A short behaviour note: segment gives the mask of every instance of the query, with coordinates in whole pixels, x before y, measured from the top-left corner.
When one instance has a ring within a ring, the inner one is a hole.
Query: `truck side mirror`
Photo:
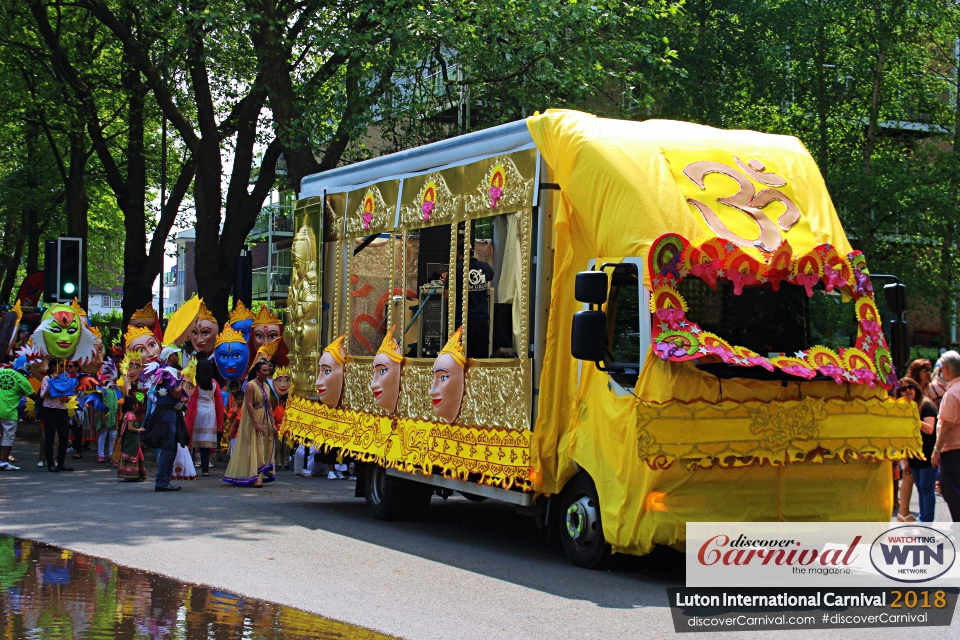
[[[888,306],[895,317],[899,319],[902,314],[906,312],[907,308],[907,296],[906,285],[899,283],[889,284],[884,286],[884,293]]]
[[[587,361],[600,362],[604,359],[607,345],[607,322],[606,313],[602,311],[582,311],[574,314],[573,321],[571,343],[571,353],[574,358]],[[577,276],[579,288],[579,277],[582,273]]]
[[[602,271],[584,271],[577,274],[575,282],[575,299],[579,302],[594,305],[601,305],[607,302],[608,282],[608,276],[606,272]]]

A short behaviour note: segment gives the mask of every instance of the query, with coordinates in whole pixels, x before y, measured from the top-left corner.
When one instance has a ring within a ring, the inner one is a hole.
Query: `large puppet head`
[[[235,330],[239,332],[243,335],[245,341],[249,344],[252,326],[254,319],[254,315],[245,305],[242,300],[239,300],[230,315],[228,323]]]
[[[0,350],[4,356],[12,357],[22,317],[21,305],[18,299],[16,303],[11,310],[4,314],[0,320]]]
[[[129,383],[137,381],[142,373],[144,365],[140,351],[132,349],[128,349],[125,354],[120,366],[121,373],[128,384],[125,386],[129,389]]]
[[[142,363],[145,365],[159,360],[161,355],[162,347],[152,331],[145,327],[137,327],[130,325],[124,337],[125,346],[128,351],[133,350],[141,354]]]
[[[272,313],[266,305],[262,305],[257,314],[253,319],[250,344],[254,353],[262,346],[281,337],[283,330],[283,326],[278,316]]]
[[[341,401],[344,384],[344,365],[346,361],[346,355],[344,345],[347,333],[344,333],[325,348],[319,360],[319,372],[315,384],[320,402],[331,408],[339,408]]]
[[[218,324],[215,317],[208,310],[203,302],[201,302],[198,315],[196,321],[190,331],[190,340],[197,354],[201,352],[209,355],[214,350],[219,332]]]
[[[247,344],[241,333],[228,325],[219,335],[215,343],[214,354],[216,365],[221,375],[228,381],[240,380],[246,372],[249,361],[249,352]]]
[[[104,345],[102,336],[100,330],[96,327],[91,327],[90,330],[94,337],[94,354],[90,361],[81,367],[82,371],[91,375],[96,375],[100,372],[104,359]]]
[[[133,313],[129,321],[129,326],[148,328],[153,332],[157,319],[157,314],[152,305],[152,302],[148,302],[147,305]]]
[[[374,395],[376,404],[392,413],[396,410],[397,404],[399,398],[403,357],[398,343],[393,337],[394,327],[391,326],[386,335],[373,361],[373,376],[370,387]]]
[[[274,373],[274,390],[276,391],[277,395],[282,397],[287,395],[292,385],[292,375],[290,369],[287,367],[278,367]]]
[[[190,332],[196,321],[202,300],[195,296],[182,305],[172,314],[170,318],[163,336],[163,343],[180,346],[190,339]]]
[[[20,348],[17,352],[18,358],[23,357],[28,370],[31,376],[37,380],[41,380],[49,373],[49,360],[34,344],[28,344]]]
[[[448,423],[454,423],[460,412],[464,392],[466,360],[465,349],[462,343],[462,326],[451,337],[438,356],[433,367],[433,382],[430,392],[435,413],[442,419]]]
[[[45,311],[38,326],[33,335],[34,346],[44,354],[58,358],[71,358],[83,364],[93,357],[95,351],[94,342],[94,336],[85,325],[81,316],[73,307],[63,304],[54,304]]]

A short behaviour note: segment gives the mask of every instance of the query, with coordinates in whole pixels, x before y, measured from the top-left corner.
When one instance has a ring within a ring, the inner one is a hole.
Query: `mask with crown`
[[[235,381],[241,379],[246,373],[249,362],[249,352],[247,344],[242,334],[228,325],[219,335],[215,343],[214,354],[216,365],[221,375],[228,381]]]
[[[373,375],[370,386],[377,405],[391,413],[395,412],[399,398],[403,358],[399,345],[393,337],[394,329],[392,325],[387,332],[383,341],[373,361]]]
[[[318,376],[315,385],[320,402],[333,409],[339,408],[341,401],[344,382],[344,365],[347,359],[345,347],[347,335],[345,332],[332,342],[324,349],[318,362]]]
[[[204,353],[208,355],[213,352],[217,341],[219,332],[219,327],[215,317],[207,308],[204,302],[201,301],[197,317],[190,331],[190,339],[194,348],[197,353]]]
[[[464,346],[462,342],[462,326],[450,338],[439,354],[433,366],[433,382],[431,386],[430,393],[435,413],[447,423],[455,422],[460,412],[465,386],[465,371],[467,363]]]

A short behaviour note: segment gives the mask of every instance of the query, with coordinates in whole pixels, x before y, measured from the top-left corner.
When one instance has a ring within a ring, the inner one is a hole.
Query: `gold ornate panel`
[[[288,325],[284,333],[284,339],[288,348],[294,389],[305,396],[311,394],[317,374],[320,332],[320,303],[318,287],[321,282],[316,235],[311,223],[319,218],[319,210],[313,215],[307,215],[297,219],[299,227],[293,242],[292,251],[293,265],[288,293],[287,306]]]
[[[530,150],[495,157],[465,166],[463,180],[465,191],[463,197],[463,216],[468,219],[532,208],[536,160],[536,150]]]
[[[343,227],[347,204],[347,193],[326,194],[326,205],[324,211],[325,220],[324,237],[324,241],[327,242],[338,240],[343,237]]]
[[[531,390],[530,360],[518,358],[509,360],[468,361],[466,376],[464,400],[457,423],[470,426],[504,427],[512,429],[530,430],[530,414],[527,403]]]
[[[375,403],[374,397],[370,389],[370,384],[372,377],[372,370],[373,356],[356,356],[350,358],[344,366],[344,395],[342,405],[345,409],[364,412],[370,414],[388,416],[389,414]]]
[[[348,212],[346,222],[346,236],[353,238],[379,233],[393,229],[400,184],[400,180],[390,180],[352,191],[348,193]]]
[[[429,393],[433,380],[432,368],[434,363],[434,359],[421,358],[415,359],[411,358],[405,360],[402,374],[401,387],[397,410],[397,414],[406,418],[418,419],[428,421],[436,421],[437,417],[433,409],[432,400]]]
[[[453,223],[461,217],[461,195],[456,195],[462,191],[462,169],[458,168],[434,172],[424,175],[411,177],[404,180],[400,217],[400,228],[406,230]],[[429,219],[425,219],[425,207],[429,207]]]

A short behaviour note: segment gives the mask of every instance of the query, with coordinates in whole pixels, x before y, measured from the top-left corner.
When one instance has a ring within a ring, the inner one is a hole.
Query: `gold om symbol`
[[[734,155],[735,162],[742,172],[719,162],[707,161],[694,162],[683,169],[683,173],[701,190],[706,190],[704,180],[707,175],[717,173],[729,177],[739,185],[739,191],[731,196],[717,198],[717,202],[728,205],[746,214],[758,225],[760,233],[757,240],[751,241],[732,232],[706,203],[689,197],[687,201],[697,207],[708,226],[720,237],[739,246],[755,246],[766,252],[772,252],[781,244],[782,238],[780,230],[787,231],[800,220],[801,212],[794,202],[782,192],[774,188],[765,188],[758,193],[748,177],[769,187],[783,187],[788,183],[779,175],[766,171],[766,167],[760,160],[752,159],[746,164]],[[774,201],[780,202],[785,208],[776,225],[761,210]]]

